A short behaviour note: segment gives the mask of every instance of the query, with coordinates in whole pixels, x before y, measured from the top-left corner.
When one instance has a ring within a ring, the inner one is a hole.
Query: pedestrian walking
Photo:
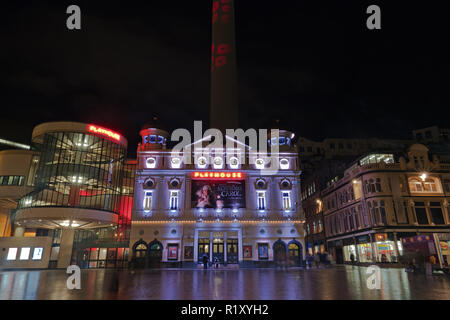
[[[314,261],[316,265],[317,268],[319,268],[320,264],[320,257],[318,251],[314,256]]]
[[[215,265],[215,268],[218,269],[219,267],[219,259],[216,257],[214,261]]]

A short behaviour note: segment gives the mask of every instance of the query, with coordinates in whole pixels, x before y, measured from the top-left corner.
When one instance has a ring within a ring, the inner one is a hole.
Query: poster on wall
[[[243,246],[243,257],[246,258],[252,258],[252,246]]]
[[[168,260],[177,260],[178,258],[178,245],[170,245],[169,243],[168,248]]]
[[[258,244],[258,253],[259,259],[267,259],[269,258],[268,253],[268,244]]]
[[[228,180],[223,181],[211,180],[192,180],[192,208],[245,208],[245,184],[244,180]]]
[[[189,260],[193,259],[193,246],[185,246],[184,249],[184,259]]]

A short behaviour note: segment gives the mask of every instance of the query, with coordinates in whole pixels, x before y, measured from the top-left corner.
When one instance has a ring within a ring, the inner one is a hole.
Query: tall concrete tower
[[[238,127],[237,85],[236,66],[235,41],[234,0],[213,0],[212,25],[211,75],[211,94],[210,117],[210,127],[222,130],[223,133],[225,129],[233,129]]]

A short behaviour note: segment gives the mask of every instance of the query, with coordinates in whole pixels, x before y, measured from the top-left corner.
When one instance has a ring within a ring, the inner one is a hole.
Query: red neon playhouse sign
[[[195,171],[197,172],[192,172],[192,178],[195,179],[220,179],[229,180],[231,179],[240,180],[244,178],[244,173],[240,172],[199,172]]]
[[[114,139],[118,141],[120,141],[121,137],[120,134],[117,133],[108,129],[103,128],[95,125],[88,125],[88,131],[91,132],[102,135],[107,136]]]

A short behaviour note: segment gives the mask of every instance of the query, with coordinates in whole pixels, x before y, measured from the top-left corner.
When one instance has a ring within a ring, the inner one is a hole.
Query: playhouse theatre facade
[[[203,142],[192,145],[192,151],[189,156],[176,154],[165,147],[169,134],[152,122],[140,130],[142,141],[138,147],[134,202],[130,240],[131,261],[134,265],[142,267],[194,267],[201,263],[205,254],[210,262],[218,259],[221,265],[249,266],[300,265],[304,255],[303,222],[299,198],[299,183],[298,154],[291,140],[294,136],[290,131],[280,130],[279,136],[268,139],[268,144],[278,144],[279,152],[270,159],[252,151],[248,147],[218,150],[206,148]],[[262,170],[270,161],[279,161],[279,170],[272,174],[264,175]],[[227,136],[227,140],[234,139]]]

